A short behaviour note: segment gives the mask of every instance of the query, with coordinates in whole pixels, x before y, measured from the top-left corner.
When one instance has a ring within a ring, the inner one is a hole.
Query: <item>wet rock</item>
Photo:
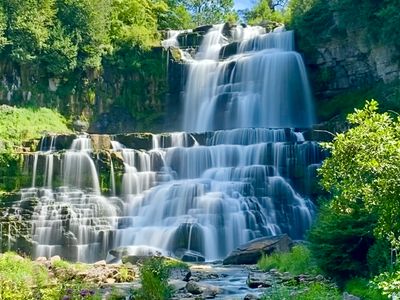
[[[205,257],[200,253],[196,251],[187,250],[182,253],[178,252],[181,255],[176,255],[184,262],[203,262],[205,261]]]
[[[160,249],[154,248],[155,247],[143,246],[130,246],[126,247],[120,247],[109,251],[110,254],[118,258],[121,258],[123,263],[130,263],[134,265],[138,263],[142,262],[147,259],[153,257],[159,257],[163,256],[163,254]]]
[[[205,32],[199,32],[186,32],[178,35],[177,39],[181,48],[195,48],[199,47],[202,41]]]
[[[119,134],[115,136],[115,140],[121,143],[127,147],[129,148],[136,149],[151,150],[152,148],[153,135],[150,133],[131,133],[127,134]]]
[[[183,279],[183,281],[184,281],[188,282],[190,279],[190,278],[192,275],[191,271],[189,271],[185,276]]]
[[[203,293],[201,286],[196,282],[192,280],[190,280],[186,285],[186,290],[190,293],[196,295]]]
[[[225,59],[238,53],[238,51],[240,43],[238,42],[234,42],[222,47],[219,53],[219,58],[221,59]]]
[[[213,27],[213,25],[203,25],[198,27],[194,29],[193,28],[193,32],[205,33],[209,32],[207,31]]]
[[[207,286],[204,291],[203,293],[206,298],[209,299],[215,298],[217,295],[221,293],[221,291],[218,287],[214,286]]]
[[[172,280],[168,282],[170,283],[169,284],[173,287],[173,289],[178,291],[183,290],[186,288],[187,282],[180,280]]]
[[[92,146],[95,151],[104,150],[110,150],[112,146],[111,145],[111,139],[109,135],[103,135],[95,134],[91,134],[90,137],[92,144]]]
[[[244,298],[243,300],[259,300],[260,298],[253,294],[247,294]]]
[[[281,235],[264,237],[253,240],[245,244],[240,246],[236,249],[230,253],[228,257],[224,259],[223,263],[224,265],[237,264],[256,264],[261,257],[264,253],[268,255],[275,252],[289,252],[293,242],[286,233]]]
[[[261,273],[257,272],[257,273],[250,272],[246,281],[247,285],[251,288],[271,287],[275,281],[275,278],[270,275],[271,274],[265,273]]]

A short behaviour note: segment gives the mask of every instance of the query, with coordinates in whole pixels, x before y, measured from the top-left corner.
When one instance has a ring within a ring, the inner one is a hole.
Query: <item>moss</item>
[[[391,83],[387,84],[381,82],[374,85],[361,88],[356,90],[346,91],[330,99],[316,102],[317,119],[321,122],[332,119],[333,117],[338,116],[344,122],[347,114],[353,112],[355,108],[363,108],[366,99],[379,99],[381,106],[380,105],[382,111],[392,110],[395,111],[400,111],[400,81],[398,80]]]

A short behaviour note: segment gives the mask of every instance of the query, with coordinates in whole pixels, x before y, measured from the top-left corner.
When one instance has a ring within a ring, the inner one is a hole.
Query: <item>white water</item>
[[[32,182],[33,188],[22,191],[22,201],[39,200],[31,219],[36,256],[49,256],[58,254],[71,260],[92,261],[105,258],[108,250],[121,246],[127,246],[131,249],[159,249],[164,253],[179,256],[184,252],[199,253],[208,260],[221,259],[239,245],[257,237],[287,233],[295,239],[302,238],[312,221],[314,210],[308,194],[309,184],[322,157],[317,144],[305,140],[301,132],[290,129],[278,129],[309,127],[313,121],[311,96],[303,63],[299,54],[293,51],[293,33],[281,30],[266,35],[260,27],[237,27],[232,34],[239,43],[237,54],[225,60],[219,60],[219,52],[229,41],[222,33],[222,25],[217,25],[209,31],[190,65],[185,93],[184,128],[191,132],[210,131],[202,134],[178,132],[153,135],[151,150],[129,149],[116,140],[111,141],[113,152],[123,159],[124,173],[120,183],[114,173],[114,164],[111,164],[111,198],[102,196],[89,136],[79,136],[58,161],[54,159],[55,141],[34,156]],[[36,183],[41,174],[43,178],[43,188],[35,188]],[[40,167],[41,155],[45,157],[44,169]],[[166,45],[178,40],[175,33]],[[63,186],[55,185],[56,178]]]
[[[300,55],[294,51],[294,40],[292,31],[281,31],[260,35],[261,29],[249,27],[245,28],[238,27],[232,35],[239,39],[239,53],[223,61],[219,61],[219,52],[226,42],[222,35],[222,25],[217,25],[207,33],[196,57],[190,64],[187,84],[185,92],[184,129],[190,132],[201,132],[222,129],[227,129],[251,127],[278,128],[294,127],[307,128],[314,123],[311,93],[304,64]]]

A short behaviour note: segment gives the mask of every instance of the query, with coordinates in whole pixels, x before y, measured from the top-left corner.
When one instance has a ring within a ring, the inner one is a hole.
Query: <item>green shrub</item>
[[[315,259],[318,266],[325,274],[334,278],[338,281],[342,282],[351,277],[359,276],[364,277],[368,276],[367,257],[368,250],[374,242],[373,231],[374,224],[376,224],[376,219],[373,215],[355,211],[349,214],[342,214],[329,207],[329,205],[323,205],[320,209],[319,215],[314,225],[308,234],[308,238],[310,242],[310,248],[312,255]]]
[[[42,266],[38,266],[23,258],[12,253],[3,254],[0,259],[0,299],[5,300],[18,300],[33,299],[41,287],[45,284],[48,279],[47,273]],[[33,286],[37,286],[38,288],[34,290]]]
[[[386,272],[382,273],[375,277],[373,279],[371,282],[372,286],[378,290],[384,295],[388,298],[395,296],[397,296],[392,298],[397,300],[399,296],[400,298],[400,271],[396,271],[392,272]]]
[[[70,299],[81,299],[94,300],[101,299],[96,287],[87,284],[75,279],[67,278],[67,276],[57,276],[57,271],[55,277],[50,277],[47,269],[42,265],[27,259],[21,257],[13,253],[9,252],[4,254],[0,257],[0,300],[21,300],[34,299],[41,300]],[[54,263],[60,268],[66,268],[71,266],[67,263],[59,261]]]
[[[263,295],[262,300],[329,300],[338,300],[343,299],[338,289],[332,286],[325,283],[312,283],[309,285],[303,285],[297,288],[291,288],[284,286],[279,286],[275,288]]]
[[[345,291],[364,300],[383,300],[387,299],[387,297],[382,295],[382,293],[372,286],[371,285],[368,279],[362,278],[351,278],[345,285]]]
[[[274,253],[271,255],[263,255],[259,261],[258,266],[261,270],[266,271],[274,268],[278,269],[283,272],[289,272],[295,275],[306,273],[316,273],[316,268],[312,261],[311,256],[311,252],[307,247],[300,245],[292,247],[291,252],[287,253]]]
[[[146,300],[150,299],[155,300],[163,300],[171,298],[172,291],[171,287],[168,285],[169,269],[166,265],[164,259],[159,257],[154,257],[145,261],[143,265],[140,268],[140,272],[141,288],[135,292],[135,299],[140,300]]]

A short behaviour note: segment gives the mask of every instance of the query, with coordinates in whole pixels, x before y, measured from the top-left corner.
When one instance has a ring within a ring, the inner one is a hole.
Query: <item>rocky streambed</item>
[[[325,280],[322,275],[315,276],[305,275],[294,276],[288,273],[282,273],[276,270],[265,272],[259,271],[255,265],[225,266],[220,262],[209,264],[192,264],[188,268],[176,268],[172,269],[168,283],[174,288],[173,300],[193,299],[201,300],[206,299],[260,299],[263,294],[273,293],[277,286],[282,285],[292,286],[299,282],[311,283]],[[67,277],[71,280],[80,279],[85,282],[97,285],[104,299],[108,299],[108,295],[112,292],[114,298],[117,294],[119,299],[132,299],[132,291],[140,287],[139,275],[140,271],[138,265],[127,264],[108,264],[104,261],[100,261],[93,264],[76,267],[64,267],[59,257],[55,256],[49,259],[41,257],[35,261],[47,267],[49,273],[56,277],[62,276]]]

